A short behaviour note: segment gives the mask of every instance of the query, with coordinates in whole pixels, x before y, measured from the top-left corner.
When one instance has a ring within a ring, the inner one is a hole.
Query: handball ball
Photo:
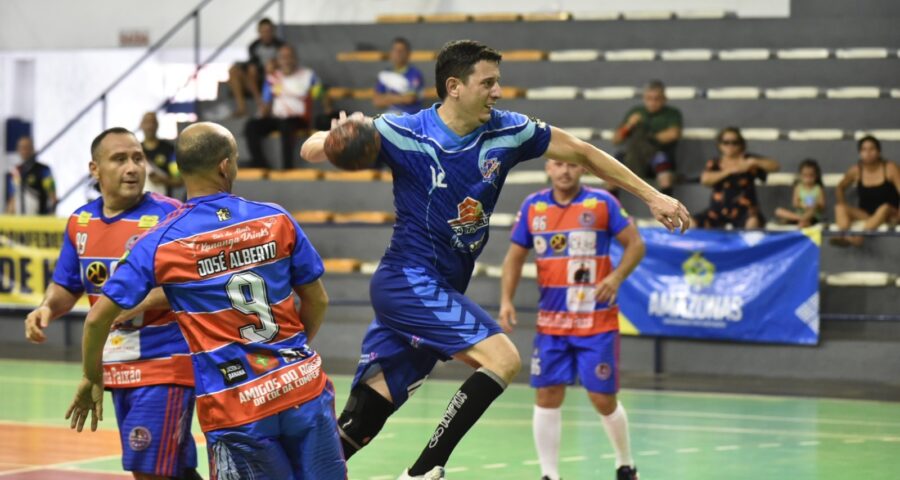
[[[331,163],[340,169],[353,171],[374,168],[380,149],[380,135],[371,119],[366,118],[361,120],[351,119],[336,127],[331,129],[324,143],[324,152]]]

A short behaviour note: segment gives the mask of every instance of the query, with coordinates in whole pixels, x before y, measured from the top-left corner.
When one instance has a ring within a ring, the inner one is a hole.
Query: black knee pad
[[[345,406],[338,420],[338,426],[340,435],[345,448],[345,454],[347,458],[370,442],[379,432],[388,418],[395,410],[392,403],[366,384],[361,383],[352,390]]]

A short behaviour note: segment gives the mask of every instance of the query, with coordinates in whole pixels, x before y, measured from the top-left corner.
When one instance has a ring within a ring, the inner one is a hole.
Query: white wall
[[[0,0],[0,50],[113,48],[119,46],[119,32],[123,30],[147,30],[152,42],[158,39],[176,22],[199,4],[199,0],[156,0],[149,2],[109,0]],[[500,11],[533,12],[541,11],[600,12],[655,10],[703,10],[714,9],[732,11],[747,17],[784,17],[790,14],[790,0],[632,0],[628,2],[607,0],[429,0],[285,0],[286,23],[349,23],[372,22],[379,13],[417,12],[426,13],[461,11],[468,12],[491,12]],[[214,0],[202,12],[202,41],[205,46],[215,47],[254,11],[264,4],[264,0]],[[193,40],[193,31],[188,27],[170,46],[191,47]],[[248,44],[254,33],[252,29],[238,40],[239,45]],[[274,6],[266,13],[277,21],[278,9]]]

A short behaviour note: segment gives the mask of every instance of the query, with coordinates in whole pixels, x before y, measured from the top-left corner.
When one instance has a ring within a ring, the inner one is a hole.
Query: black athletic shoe
[[[622,466],[617,469],[616,476],[616,480],[639,480],[638,472],[636,466]]]
[[[541,480],[550,480],[550,477],[546,476],[543,476],[542,475]],[[561,480],[562,480],[562,478],[558,479]]]
[[[177,477],[173,477],[174,480],[203,480],[202,478],[196,470],[197,469],[189,468],[183,470],[181,475]]]

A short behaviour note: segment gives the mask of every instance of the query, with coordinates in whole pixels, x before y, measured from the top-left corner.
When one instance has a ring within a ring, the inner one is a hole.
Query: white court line
[[[496,469],[505,468],[509,465],[505,463],[494,463],[496,464],[491,464],[483,465],[482,468],[485,469]]]
[[[600,457],[603,459],[612,459],[616,457],[616,454],[612,453],[606,453],[608,454],[604,454]]]
[[[637,455],[642,456],[653,456],[658,455],[661,453],[657,450],[652,450],[650,451],[645,451],[637,452]]]
[[[798,443],[801,446],[815,446],[820,444],[822,442],[816,441],[803,441]]]
[[[852,438],[848,439],[844,439],[843,443],[848,444],[861,444],[865,442],[865,440],[860,438]]]
[[[740,447],[736,445],[727,445],[723,446],[716,446],[713,450],[720,451],[729,451],[738,450]]]
[[[95,457],[75,461],[65,462],[35,466],[21,468],[19,469],[0,472],[0,477],[23,473],[48,469],[68,469],[66,468],[94,462],[103,461],[122,458],[120,453],[115,455],[111,455]]]
[[[900,428],[900,422],[882,422],[851,420],[827,418],[803,418],[766,415],[742,414],[733,414],[713,412],[671,410],[659,409],[654,410],[629,408],[629,413],[647,416],[657,416],[683,418],[699,418],[765,421],[814,425],[827,424],[880,427],[878,428],[891,427]],[[532,410],[534,405],[528,403],[495,402],[490,406],[494,408],[524,410]],[[569,410],[588,412],[595,412],[594,408],[589,406],[576,406],[564,407]],[[446,399],[433,399],[425,398],[420,401],[427,403],[444,405],[447,403]]]
[[[560,458],[561,463],[562,462],[574,462],[583,461],[587,460],[587,457],[583,456],[570,456],[568,457],[564,457]]]
[[[539,465],[539,460],[529,460],[522,462],[524,466],[525,465],[528,466]]]
[[[675,451],[678,453],[697,453],[701,450],[698,448],[682,448]]]
[[[776,448],[781,447],[782,443],[762,443],[757,446],[760,448]]]
[[[469,470],[468,467],[460,466],[456,466],[458,467],[452,467],[444,469],[446,473],[453,473],[464,472]]]

